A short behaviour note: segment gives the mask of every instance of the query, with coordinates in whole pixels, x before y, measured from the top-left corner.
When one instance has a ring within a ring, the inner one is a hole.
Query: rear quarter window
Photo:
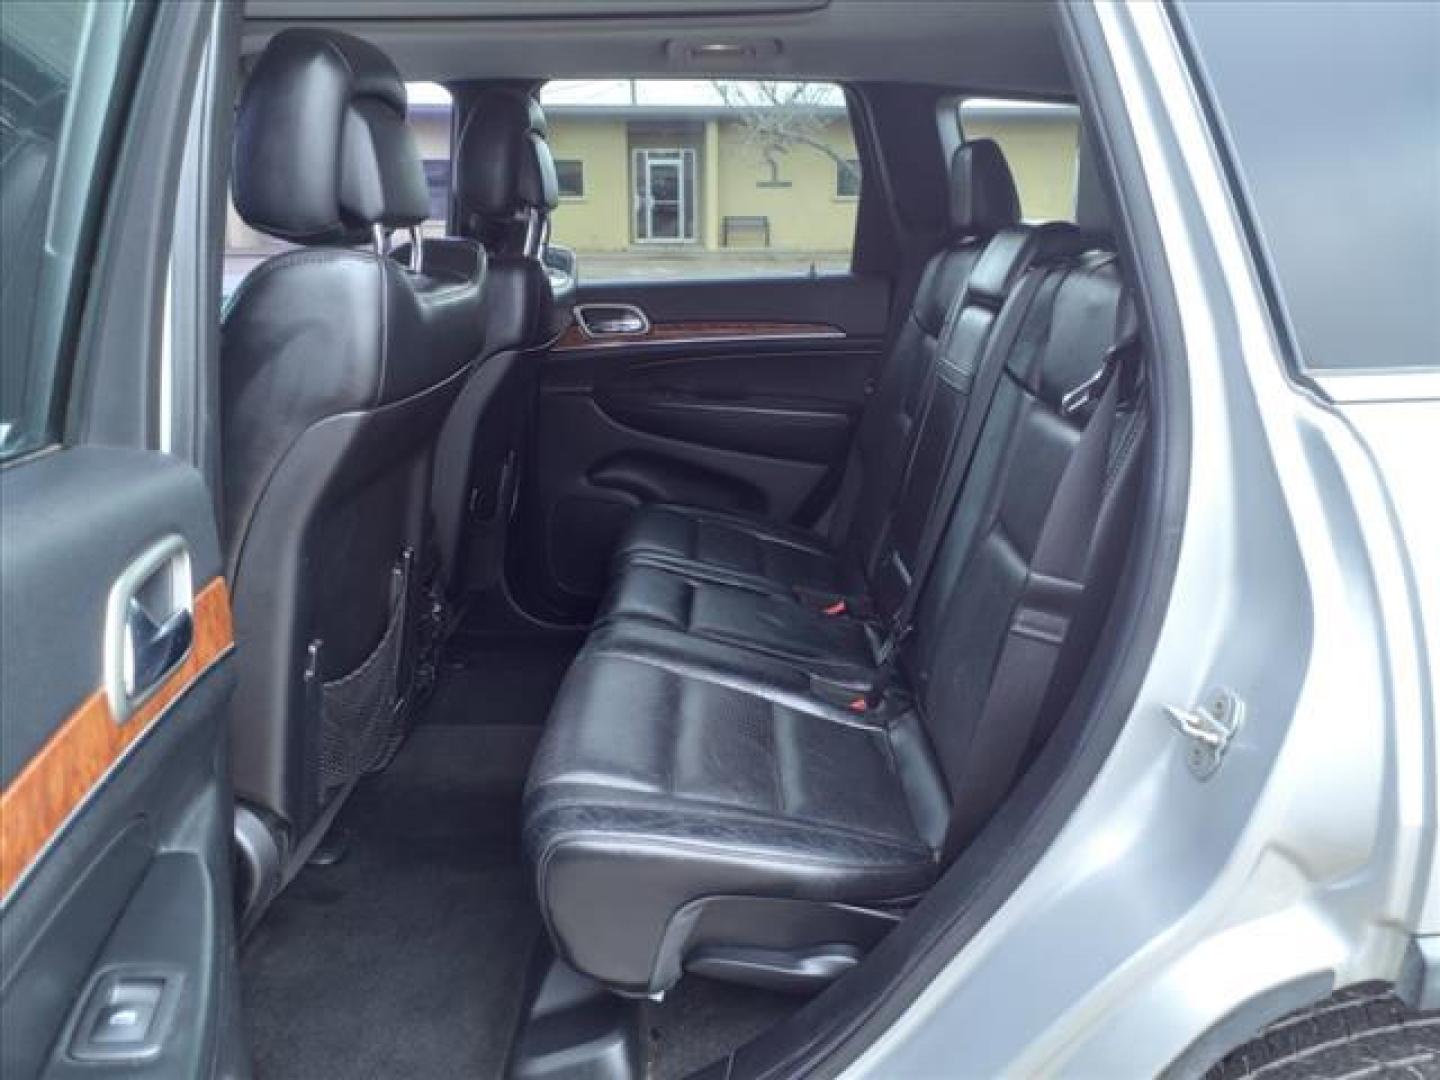
[[[1183,4],[1182,18],[1257,239],[1267,255],[1272,284],[1299,348],[1298,366],[1317,372],[1440,369],[1440,6],[1432,2],[1334,2],[1301,6],[1207,0]]]

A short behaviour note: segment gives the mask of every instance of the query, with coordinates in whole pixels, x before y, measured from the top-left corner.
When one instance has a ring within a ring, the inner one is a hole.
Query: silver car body
[[[1319,381],[1332,401],[1299,384],[1288,372],[1224,171],[1170,20],[1161,5],[1105,5],[1096,12],[1121,87],[1182,321],[1190,407],[1188,492],[1176,574],[1158,642],[1126,726],[1081,805],[1021,885],[846,1076],[1147,1076],[1198,1071],[1274,1016],[1342,985],[1375,979],[1399,982],[1414,995],[1434,995],[1440,936],[1435,651],[1440,618],[1440,372],[1326,376]],[[1186,762],[1195,740],[1179,732],[1166,709],[1193,710],[1227,689],[1244,702],[1245,718],[1214,775],[1200,779]]]

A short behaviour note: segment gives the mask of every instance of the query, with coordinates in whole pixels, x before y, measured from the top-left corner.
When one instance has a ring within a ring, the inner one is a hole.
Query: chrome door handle
[[[129,661],[124,672],[127,694],[132,698],[141,697],[155,688],[167,674],[181,662],[193,643],[194,623],[192,612],[187,608],[181,608],[159,623],[133,595],[129,601],[126,624]]]
[[[152,545],[119,575],[111,589],[107,606],[104,646],[104,684],[115,721],[122,724],[190,654],[195,638],[193,586],[190,553],[182,537],[171,534]]]
[[[575,316],[584,334],[590,338],[622,335],[626,336],[647,334],[651,327],[648,319],[642,310],[632,304],[578,304],[574,309]]]

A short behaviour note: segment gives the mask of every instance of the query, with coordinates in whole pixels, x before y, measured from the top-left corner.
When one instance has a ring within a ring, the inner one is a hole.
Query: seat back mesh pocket
[[[384,633],[376,646],[354,670],[320,686],[317,752],[321,797],[365,773],[385,767],[403,739],[397,683],[402,652],[407,606],[407,575],[397,567],[397,586]]]

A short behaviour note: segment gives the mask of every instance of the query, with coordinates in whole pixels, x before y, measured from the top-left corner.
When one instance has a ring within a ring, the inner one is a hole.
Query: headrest
[[[498,88],[485,91],[473,101],[459,139],[456,161],[456,192],[463,210],[488,218],[510,217],[527,210],[551,211],[558,203],[558,186],[553,159],[546,139],[548,132],[543,112],[534,97],[518,89]]]
[[[406,121],[406,87],[390,59],[369,43],[343,33],[307,28],[285,30],[272,38],[253,69],[240,98],[234,142],[233,191],[236,209],[248,225],[295,243],[351,242],[366,237],[374,224],[396,229],[419,225],[429,214],[429,195],[418,148]]]
[[[957,148],[951,160],[950,175],[950,224],[953,231],[970,235],[987,236],[1020,221],[1019,198],[1011,171],[999,146],[992,139],[977,139],[963,144]]]

